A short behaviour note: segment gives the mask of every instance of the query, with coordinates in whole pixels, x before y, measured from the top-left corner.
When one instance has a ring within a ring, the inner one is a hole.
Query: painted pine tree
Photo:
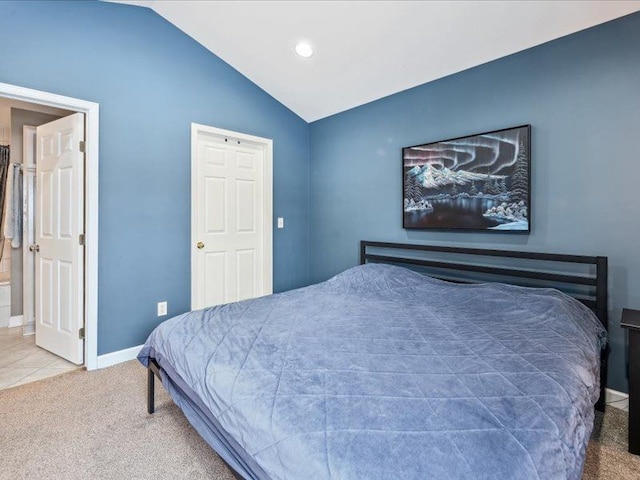
[[[492,178],[488,168],[487,169],[487,176],[485,179],[483,187],[483,193],[488,194],[492,194]]]
[[[497,195],[501,193],[499,183],[499,179],[496,178],[493,183],[492,186],[492,194]]]
[[[405,176],[405,199],[412,200],[416,203],[423,199],[423,192],[422,187],[416,177],[406,173]]]
[[[507,191],[507,189],[505,177],[502,177],[499,182],[499,189],[500,193],[506,193]]]
[[[526,155],[525,146],[523,139],[520,139],[519,143],[518,154],[513,174],[512,174],[510,183],[511,185],[511,199],[516,202],[523,201],[526,203],[528,199],[528,188],[529,184],[528,173],[528,164]]]

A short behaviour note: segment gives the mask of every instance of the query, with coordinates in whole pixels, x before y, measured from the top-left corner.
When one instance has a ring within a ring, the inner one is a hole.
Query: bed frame
[[[495,281],[497,277],[502,282],[530,286],[541,286],[540,282],[550,282],[553,287],[574,297],[593,310],[605,328],[608,329],[607,289],[608,267],[607,257],[557,254],[503,250],[422,245],[368,241],[360,241],[360,263],[376,262],[416,266],[435,278],[458,283],[477,283],[483,281]],[[155,412],[154,389],[155,377],[160,378],[160,366],[151,358],[148,368],[147,397],[147,409],[150,414]],[[601,353],[600,383],[601,393],[595,408],[604,412],[608,353],[608,344]],[[511,265],[489,265],[478,263],[483,261],[487,262],[488,257],[496,257],[523,260],[536,264],[535,268],[523,268]],[[581,264],[590,271],[586,274],[564,273],[558,270],[562,264]],[[588,294],[576,294],[575,286],[589,290]],[[465,257],[454,261],[442,257]],[[468,257],[474,258],[471,262]]]
[[[497,281],[527,286],[550,286],[570,295],[582,302],[594,312],[604,327],[608,331],[608,257],[558,254],[519,251],[407,244],[371,241],[360,241],[360,264],[375,262],[415,266],[435,278],[458,283],[475,283],[490,281]],[[600,383],[600,397],[596,405],[597,410],[604,411],[609,347],[607,343],[601,354]],[[524,260],[528,267],[524,268],[512,262],[508,264],[500,260],[500,265],[491,265],[490,258],[495,257]],[[568,264],[580,264],[588,273],[567,273],[560,270]],[[580,290],[586,290],[586,292],[575,293]]]

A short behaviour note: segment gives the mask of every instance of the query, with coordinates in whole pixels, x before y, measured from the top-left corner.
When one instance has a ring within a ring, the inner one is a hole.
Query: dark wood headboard
[[[375,262],[417,266],[433,277],[459,283],[476,283],[484,281],[496,281],[538,287],[542,284],[549,285],[574,297],[593,310],[603,325],[608,331],[608,258],[603,256],[590,256],[489,249],[454,247],[367,241],[360,241],[360,263]],[[604,390],[606,386],[608,346],[601,353],[601,395],[596,408],[603,411],[605,402]],[[578,273],[562,271],[562,265],[577,264],[582,266],[588,271]],[[493,257],[517,259],[507,264],[501,260],[499,265],[485,263]],[[527,268],[515,264],[519,260],[526,262]]]

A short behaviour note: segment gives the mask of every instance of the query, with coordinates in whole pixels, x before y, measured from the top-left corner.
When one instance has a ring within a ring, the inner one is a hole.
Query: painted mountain
[[[425,228],[467,230],[485,230],[509,232],[530,232],[530,125],[411,147],[403,148],[403,228]]]
[[[454,184],[461,185],[466,185],[474,181],[487,180],[491,177],[489,174],[476,173],[463,170],[453,171],[446,167],[439,168],[428,163],[422,166],[414,166],[408,173],[417,183],[426,189],[435,189],[450,186]],[[498,177],[494,176],[494,179]]]

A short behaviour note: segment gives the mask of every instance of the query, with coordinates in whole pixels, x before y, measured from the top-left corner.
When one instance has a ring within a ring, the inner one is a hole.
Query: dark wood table
[[[633,454],[640,455],[640,310],[623,309],[620,327],[629,329],[629,430],[628,434],[629,438],[629,452]]]

